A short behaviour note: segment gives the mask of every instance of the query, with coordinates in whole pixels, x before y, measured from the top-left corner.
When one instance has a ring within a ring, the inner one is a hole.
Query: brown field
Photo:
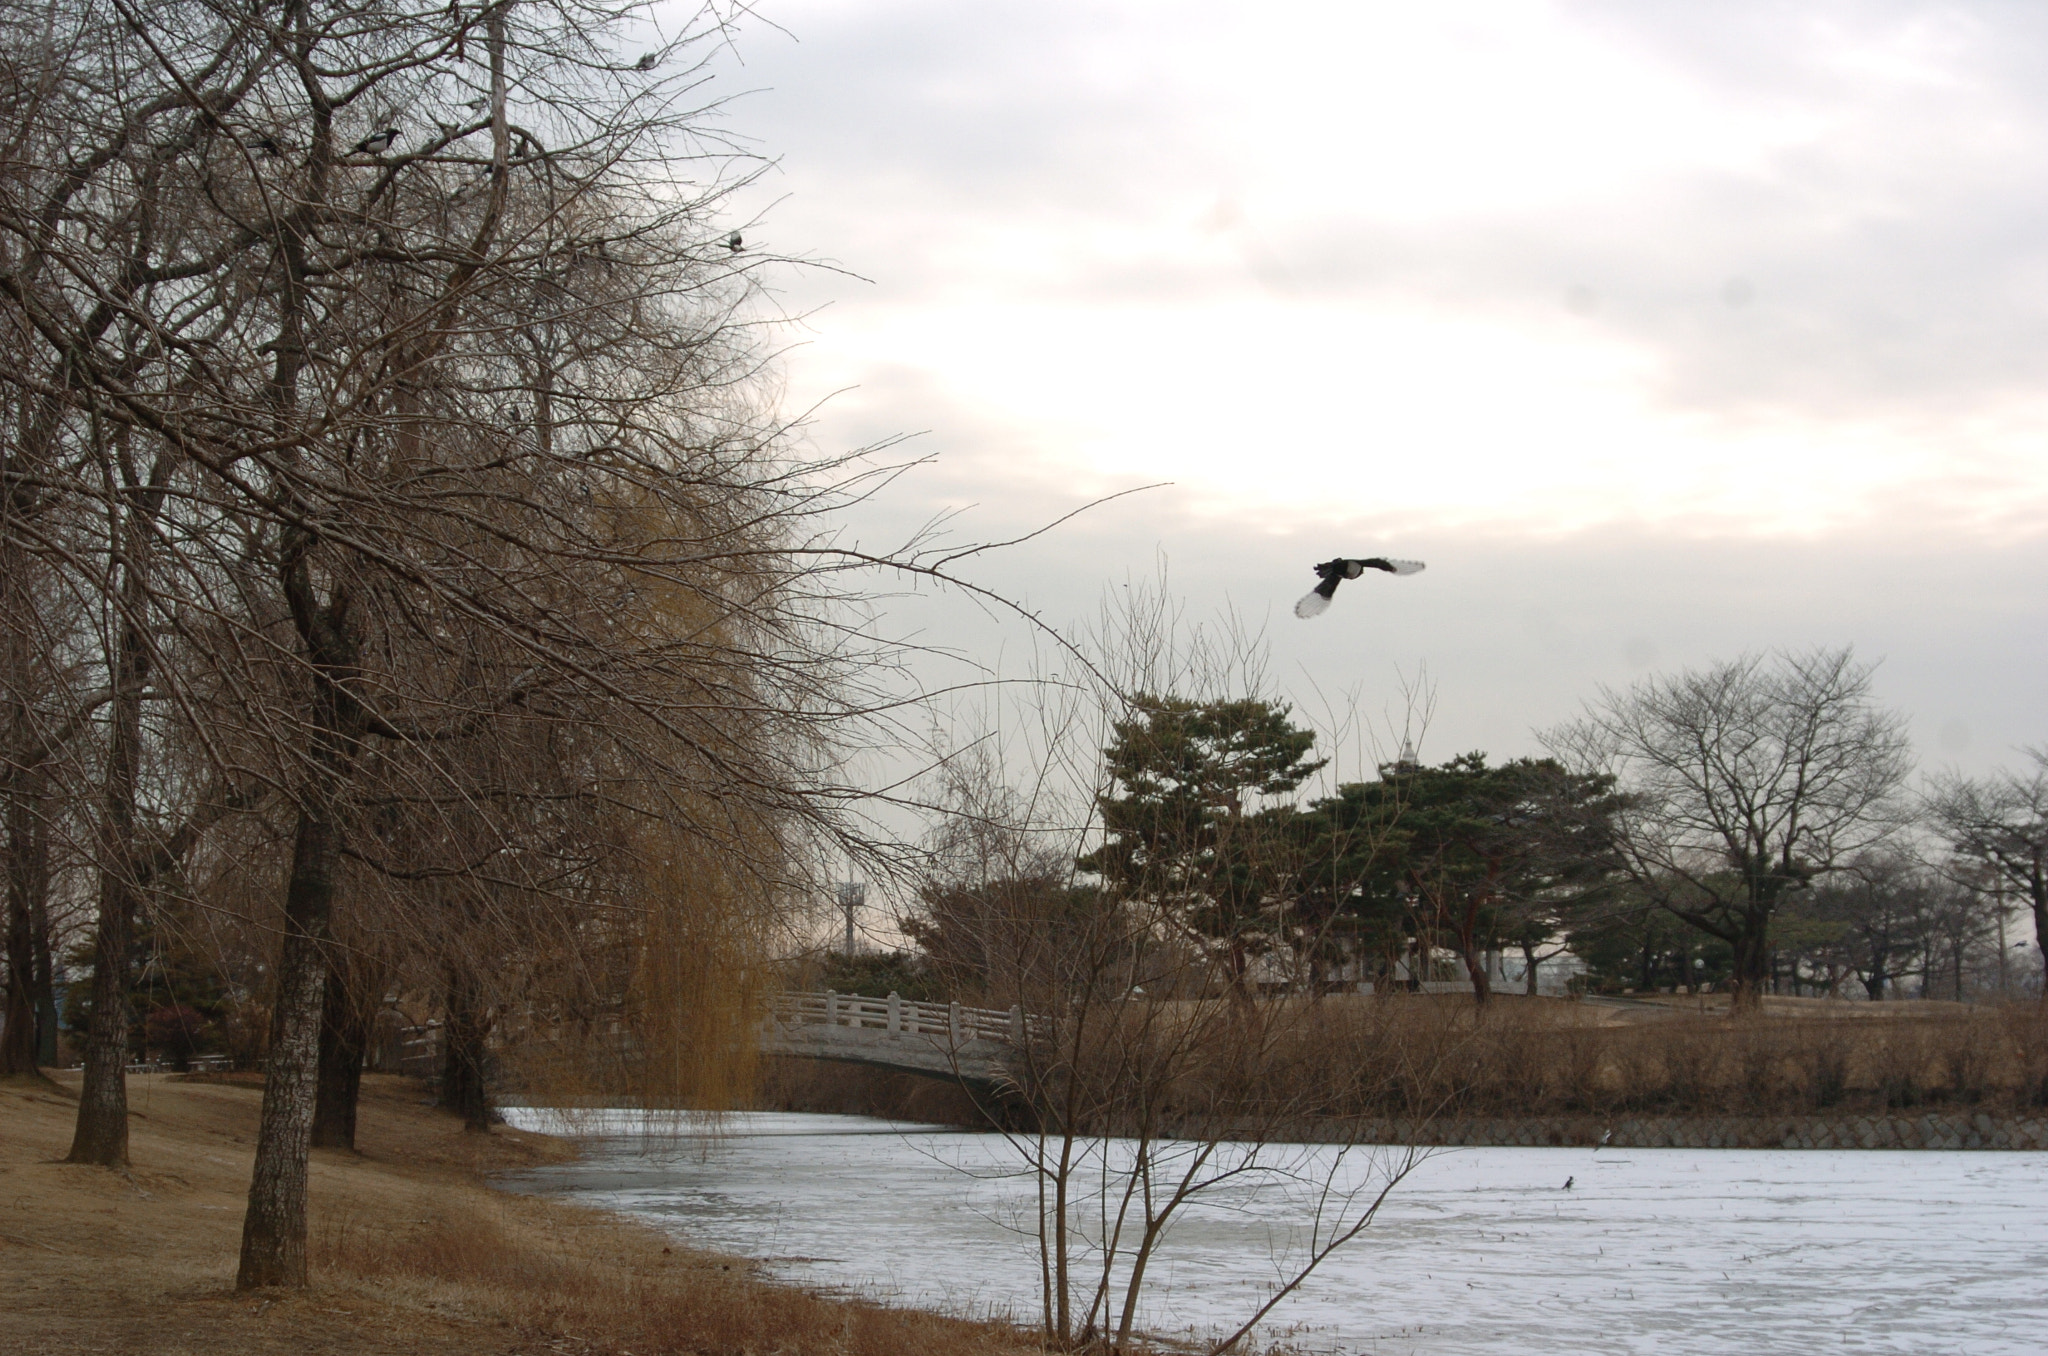
[[[260,1090],[248,1082],[198,1082],[165,1075],[132,1078],[131,1168],[124,1172],[65,1165],[75,1097],[67,1083],[0,1081],[0,1351],[12,1356],[102,1352],[133,1356],[253,1356],[257,1353],[640,1356],[831,1353],[835,1356],[1007,1356],[1039,1349],[1017,1329],[818,1297],[757,1278],[743,1261],[693,1250],[617,1217],[488,1189],[486,1174],[558,1160],[572,1151],[560,1142],[502,1129],[488,1136],[465,1135],[451,1118],[421,1106],[419,1084],[385,1076],[365,1078],[359,1155],[316,1150],[312,1177],[314,1285],[302,1293],[237,1294],[232,1287]]]

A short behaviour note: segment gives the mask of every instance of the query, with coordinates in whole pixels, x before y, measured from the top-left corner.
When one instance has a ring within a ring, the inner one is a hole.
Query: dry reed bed
[[[1537,1116],[1582,1113],[1768,1115],[1934,1108],[2028,1111],[2048,1106],[2048,1005],[2022,1004],[1925,1014],[1904,1005],[1882,1017],[1673,1015],[1627,1026],[1592,1026],[1568,1003],[1497,1003],[1486,1008],[1397,1000],[1316,1006],[1295,1015],[1268,1070],[1269,1096],[1312,1104],[1316,1114],[1346,1116]]]
[[[1602,1025],[1598,1011],[1571,1002],[1508,1000],[1477,1010],[1468,1000],[1394,998],[1259,1004],[1247,1019],[1265,1027],[1253,1036],[1231,1031],[1228,1008],[1190,1004],[1187,1019],[1217,1026],[1200,1041],[1213,1055],[1188,1061],[1174,1078],[1169,1119],[1198,1134],[1222,1106],[1247,1119],[1295,1123],[1323,1118],[1454,1119],[1591,1115],[1758,1116],[1965,1110],[2022,1115],[2048,1109],[2048,1004],[1891,1006],[1741,1017],[1682,1009],[1623,1025]],[[859,1113],[968,1125],[984,1123],[971,1100],[930,1080],[805,1060],[776,1061],[763,1103],[776,1109]],[[1129,1109],[1106,1099],[1087,1129],[1122,1134]],[[1149,1024],[1154,1039],[1171,1039],[1180,1029],[1180,1017],[1161,1022],[1155,1013],[1125,1021]]]

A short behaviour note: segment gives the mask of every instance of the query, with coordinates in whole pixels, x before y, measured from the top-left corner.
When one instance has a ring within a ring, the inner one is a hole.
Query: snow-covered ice
[[[1260,1336],[1311,1351],[1466,1356],[1531,1353],[1957,1353],[2038,1356],[2048,1337],[2048,1153],[1591,1149],[1443,1150],[1400,1184],[1376,1223],[1277,1309]],[[724,1118],[710,1134],[692,1123],[617,1112],[561,1116],[509,1109],[513,1125],[592,1138],[583,1160],[507,1180],[516,1189],[570,1193],[584,1202],[637,1214],[695,1244],[761,1258],[775,1275],[813,1287],[853,1290],[905,1304],[1035,1318],[1039,1286],[1034,1243],[1021,1229],[1034,1195],[1016,1152],[1000,1137],[848,1117],[756,1114]],[[1142,1319],[1159,1333],[1228,1331],[1269,1291],[1291,1239],[1287,1204],[1270,1194],[1215,1204],[1191,1215],[1169,1236]],[[1372,1169],[1363,1155],[1340,1170],[1362,1184]]]

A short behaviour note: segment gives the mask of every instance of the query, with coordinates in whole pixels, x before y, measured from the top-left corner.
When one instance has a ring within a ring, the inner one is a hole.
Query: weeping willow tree
[[[618,863],[622,900],[600,938],[567,939],[559,948],[538,949],[526,1006],[527,1038],[507,1043],[510,1079],[554,1107],[626,1105],[713,1112],[743,1107],[755,1090],[757,1036],[787,910],[748,872],[728,871],[724,854],[706,854],[702,844],[657,822],[645,824]]]
[[[878,712],[875,657],[842,625],[840,568],[874,565],[812,538],[815,516],[850,492],[849,469],[791,458],[764,383],[759,294],[720,214],[746,167],[712,136],[692,45],[721,31],[716,11],[647,51],[636,4],[601,1],[62,0],[1,7],[0,293],[19,436],[8,451],[7,493],[34,496],[41,517],[20,537],[114,617],[100,665],[112,693],[99,840],[102,1022],[88,1045],[79,1160],[125,1160],[123,984],[138,868],[236,816],[261,815],[282,879],[262,924],[275,936],[263,1114],[238,1274],[242,1286],[305,1283],[306,1179],[329,983],[367,936],[442,996],[469,1049],[485,1024],[573,1027],[568,999],[610,1008],[618,1073],[650,1097],[729,1096],[743,1074],[760,939],[824,840],[846,841],[840,746]],[[141,744],[177,739],[191,774],[155,785]]]

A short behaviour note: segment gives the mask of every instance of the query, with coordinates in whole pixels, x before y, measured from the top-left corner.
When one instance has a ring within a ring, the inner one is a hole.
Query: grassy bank
[[[0,1350],[18,1356],[103,1352],[156,1356],[253,1356],[257,1353],[446,1353],[450,1356],[831,1353],[842,1356],[1005,1356],[1038,1348],[1015,1329],[814,1296],[759,1279],[742,1260],[687,1249],[649,1229],[601,1213],[488,1189],[487,1174],[560,1160],[573,1151],[562,1142],[502,1129],[488,1136],[465,1135],[453,1120],[421,1105],[418,1085],[394,1078],[366,1078],[357,1155],[316,1150],[312,1175],[313,1287],[301,1293],[236,1294],[232,1284],[261,1093],[255,1084],[149,1076],[132,1079],[131,1168],[124,1173],[62,1164],[76,1103],[66,1083],[0,1081]]]

